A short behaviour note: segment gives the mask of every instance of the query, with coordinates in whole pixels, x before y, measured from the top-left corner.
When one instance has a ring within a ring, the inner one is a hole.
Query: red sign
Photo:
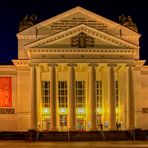
[[[12,107],[12,86],[11,77],[0,77],[0,107]]]

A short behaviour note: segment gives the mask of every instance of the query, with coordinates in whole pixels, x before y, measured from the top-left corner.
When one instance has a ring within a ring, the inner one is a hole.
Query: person
[[[121,123],[119,123],[118,126],[119,130],[121,130]]]
[[[100,127],[101,133],[103,130],[103,124],[101,122]]]
[[[117,121],[116,123],[116,125],[117,131],[119,129],[119,125]]]

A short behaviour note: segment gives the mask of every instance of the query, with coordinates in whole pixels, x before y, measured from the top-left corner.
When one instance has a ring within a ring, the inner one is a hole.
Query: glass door
[[[77,119],[77,123],[76,126],[78,131],[85,131],[86,129],[86,122],[83,118],[81,119]]]

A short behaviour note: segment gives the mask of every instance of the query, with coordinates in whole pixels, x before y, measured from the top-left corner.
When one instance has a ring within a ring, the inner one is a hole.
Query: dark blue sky
[[[81,6],[91,11],[108,18],[114,21],[118,22],[118,16],[122,14],[129,15],[131,16],[136,23],[138,27],[139,32],[142,36],[140,40],[141,51],[140,53],[141,59],[148,60],[148,12],[147,1],[145,0],[1,0],[0,3],[0,64],[7,64],[11,63],[11,59],[17,59],[17,43],[16,34],[18,31],[18,26],[20,21],[26,14],[30,14],[34,13],[38,15],[38,22],[40,22],[45,20],[53,16],[63,12],[77,6]]]

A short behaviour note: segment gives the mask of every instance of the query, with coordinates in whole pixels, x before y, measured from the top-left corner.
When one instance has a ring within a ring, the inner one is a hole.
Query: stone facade
[[[13,60],[14,66],[0,66],[0,78],[7,77],[11,78],[11,91],[7,91],[11,96],[12,104],[8,106],[1,105],[7,93],[3,93],[3,90],[0,85],[0,106],[0,131],[25,131],[29,129],[33,129],[53,131],[73,131],[78,130],[91,131],[103,128],[103,130],[115,130],[118,128],[125,130],[136,128],[148,129],[148,101],[147,97],[148,83],[148,67],[144,65],[145,61],[139,59],[139,42],[140,34],[112,21],[91,12],[80,7],[77,7],[72,9],[22,31],[17,34],[18,42],[18,59]]]

